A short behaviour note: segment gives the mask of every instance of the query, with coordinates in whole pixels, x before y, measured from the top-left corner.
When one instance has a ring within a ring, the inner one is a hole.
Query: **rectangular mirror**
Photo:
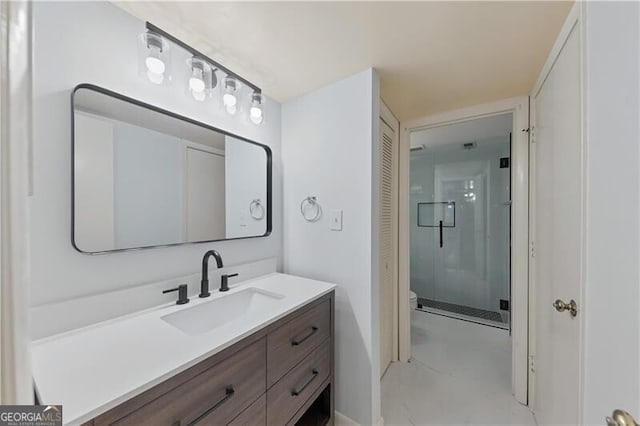
[[[84,84],[75,88],[72,96],[73,114],[73,202],[72,243],[80,252],[97,253],[171,245],[265,236],[271,232],[271,150],[265,146],[92,85]]]

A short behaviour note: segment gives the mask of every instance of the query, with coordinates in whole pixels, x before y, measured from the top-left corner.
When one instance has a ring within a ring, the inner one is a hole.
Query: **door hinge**
[[[530,355],[529,358],[529,369],[531,373],[535,373],[535,359],[533,355]]]
[[[531,143],[535,144],[536,143],[535,134],[535,126],[531,126],[529,130],[530,137]]]
[[[530,256],[531,258],[535,258],[536,254],[535,246],[534,242],[531,242],[530,245]]]

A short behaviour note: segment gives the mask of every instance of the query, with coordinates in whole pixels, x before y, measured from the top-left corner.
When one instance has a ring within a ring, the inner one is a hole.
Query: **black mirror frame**
[[[141,101],[93,84],[80,83],[71,91],[71,243],[75,250],[84,254],[94,255],[132,251],[164,247],[169,247],[227,241],[267,237],[272,233],[272,151],[270,147],[215,127]],[[263,148],[267,156],[267,174],[266,178],[267,190],[266,224],[267,228],[265,234],[243,237],[185,242],[117,249],[93,252],[85,251],[77,246],[75,240],[75,185],[75,114],[74,101],[76,92],[81,89],[89,89],[150,110],[214,131],[224,134]]]

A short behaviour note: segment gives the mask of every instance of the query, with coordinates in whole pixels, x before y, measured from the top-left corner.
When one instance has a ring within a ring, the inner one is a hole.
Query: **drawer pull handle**
[[[312,377],[299,389],[298,390],[294,389],[290,392],[292,396],[297,396],[301,394],[317,377],[319,373],[316,369],[312,370]]]
[[[293,345],[291,346],[297,346],[301,344],[308,339],[318,331],[318,327],[314,326],[311,327],[311,332],[309,333],[299,340],[294,339],[291,344]]]
[[[217,402],[210,408],[207,410],[197,418],[191,422],[188,426],[193,426],[199,422],[212,412],[214,411],[222,405],[227,401],[234,395],[235,391],[233,386],[228,386],[225,390],[225,396]]]

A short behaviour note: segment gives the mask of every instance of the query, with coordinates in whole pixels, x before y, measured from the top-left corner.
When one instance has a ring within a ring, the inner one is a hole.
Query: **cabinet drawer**
[[[330,374],[331,368],[331,345],[329,340],[325,340],[319,348],[297,365],[279,381],[267,391],[267,424],[279,426],[287,424],[289,420],[299,410]]]
[[[322,342],[331,335],[331,309],[330,300],[326,300],[284,324],[268,335],[267,352],[267,388],[275,383]]]
[[[266,426],[266,394],[264,394],[248,408],[232,421],[227,426]],[[203,425],[208,425],[204,420]]]
[[[237,352],[190,380],[180,385],[113,424],[124,425],[184,426],[194,424],[205,425],[226,425],[266,391],[266,364],[265,359],[266,339],[262,338],[256,342]]]

